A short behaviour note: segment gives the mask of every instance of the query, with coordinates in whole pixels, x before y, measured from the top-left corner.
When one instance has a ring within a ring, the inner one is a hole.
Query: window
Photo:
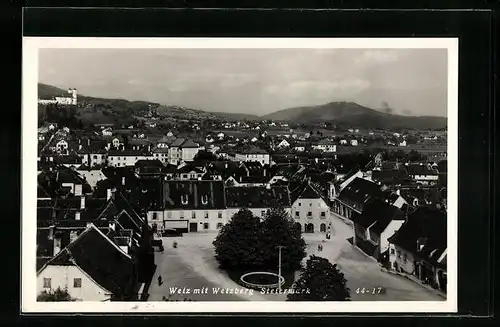
[[[300,212],[298,211],[295,212],[295,217],[298,218],[300,217]]]
[[[222,212],[218,212],[218,218],[220,218],[221,220],[222,216]]]
[[[263,210],[261,212],[261,216],[265,216],[266,212],[267,211]]]
[[[326,218],[326,212],[322,211],[320,215],[321,218],[324,219]]]
[[[196,213],[197,212],[193,211],[191,217],[192,215],[192,219],[196,219]]]
[[[207,204],[208,202],[208,196],[206,195],[202,195],[201,199],[202,203],[203,204]]]
[[[301,206],[301,202],[300,203],[299,201],[298,206]]]
[[[97,155],[93,155],[93,159],[97,159]]]
[[[167,214],[167,219],[171,219],[172,217],[172,212],[168,211]]]
[[[182,211],[180,211],[180,218],[183,219],[184,219],[184,212]]]
[[[390,254],[393,255],[395,254],[395,251],[392,247],[390,250]]]
[[[312,207],[312,202],[311,203],[310,201],[309,206]]]
[[[51,278],[44,278],[43,281],[43,287],[46,288],[51,288]]]
[[[403,257],[404,259],[405,264],[407,261],[407,255],[405,252]]]
[[[217,229],[218,229],[222,228],[223,224],[221,223],[217,223]]]
[[[310,219],[312,216],[312,212],[308,212],[307,215]]]
[[[203,225],[205,230],[209,229],[209,224],[208,223],[204,223]]]
[[[209,214],[206,210],[204,213],[204,218],[207,219],[209,218]]]
[[[188,204],[188,197],[187,195],[182,195],[181,198],[182,205],[183,204],[185,205]]]
[[[73,287],[76,288],[81,288],[82,280],[81,278],[74,278]]]

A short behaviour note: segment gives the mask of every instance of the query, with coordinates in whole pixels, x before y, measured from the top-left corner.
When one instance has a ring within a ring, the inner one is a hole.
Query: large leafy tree
[[[68,301],[75,301],[75,299],[71,297],[67,290],[65,289],[61,289],[59,286],[57,289],[53,290],[46,291],[46,290],[42,291],[37,297],[37,301],[46,302]]]
[[[260,255],[264,260],[264,266],[269,270],[275,270],[278,264],[279,256],[278,246],[282,245],[281,256],[282,269],[285,271],[294,271],[300,268],[302,259],[307,255],[305,251],[306,245],[302,237],[301,231],[294,227],[293,222],[287,213],[281,207],[276,207],[269,210],[266,214],[262,223],[260,242]]]
[[[221,268],[229,270],[243,271],[248,269],[258,263],[261,259],[258,255],[258,248],[260,229],[260,220],[256,217],[247,209],[242,209],[232,217],[230,222],[223,226],[213,243],[215,247],[215,257]]]
[[[346,280],[343,274],[338,268],[336,264],[332,264],[327,259],[313,255],[306,261],[306,267],[302,271],[301,276],[293,287],[296,292],[287,294],[287,301],[350,301],[350,291],[346,284]]]
[[[294,271],[300,268],[301,262],[305,255],[305,243],[299,230],[294,227],[290,217],[281,207],[275,207],[267,212],[263,220],[254,216],[248,209],[243,209],[234,215],[231,221],[222,228],[214,243],[217,260],[221,268],[234,271],[255,271],[259,270],[270,271],[276,271],[278,267],[279,245],[284,246],[282,250],[282,271]]]

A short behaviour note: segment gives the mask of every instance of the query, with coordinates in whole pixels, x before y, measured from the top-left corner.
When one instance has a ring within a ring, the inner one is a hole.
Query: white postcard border
[[[224,313],[237,312],[248,313],[252,312],[335,313],[448,313],[457,312],[457,267],[458,195],[458,38],[275,38],[84,38],[24,37],[23,42],[22,104],[22,206],[21,210],[22,224],[21,312],[26,313],[41,313],[45,312],[68,313],[78,312],[87,313],[112,313],[116,312],[139,313]],[[36,235],[37,117],[38,51],[41,48],[215,48],[284,48],[288,49],[309,48],[327,49],[336,48],[384,49],[419,48],[448,48],[448,226],[448,240],[447,273],[448,278],[447,299],[443,301],[399,301],[381,302],[377,301],[323,302],[255,302],[251,301],[231,302],[36,302]]]

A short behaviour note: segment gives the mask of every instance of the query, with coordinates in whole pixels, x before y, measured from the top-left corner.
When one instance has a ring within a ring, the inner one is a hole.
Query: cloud
[[[282,95],[286,94],[297,97],[306,94],[315,94],[318,98],[331,97],[333,92],[337,92],[337,95],[344,96],[352,95],[370,88],[371,84],[369,81],[358,79],[344,79],[346,80],[330,81],[319,81],[311,80],[293,82],[285,85],[268,85],[265,89],[266,92],[272,94],[278,94]]]
[[[245,85],[246,84],[256,81],[256,77],[252,74],[245,74],[241,73],[243,74],[224,74],[220,80],[220,86],[223,87],[240,87]]]
[[[392,50],[368,50],[363,53],[363,55],[358,60],[358,62],[363,62],[388,63],[398,61],[399,57],[398,53],[396,51]]]

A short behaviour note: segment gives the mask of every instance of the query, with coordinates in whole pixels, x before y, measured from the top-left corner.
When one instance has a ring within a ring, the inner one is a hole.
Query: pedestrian
[[[160,276],[158,276],[158,283],[160,287],[163,283],[162,280],[162,277]]]
[[[318,251],[321,251],[321,244],[318,244]]]

